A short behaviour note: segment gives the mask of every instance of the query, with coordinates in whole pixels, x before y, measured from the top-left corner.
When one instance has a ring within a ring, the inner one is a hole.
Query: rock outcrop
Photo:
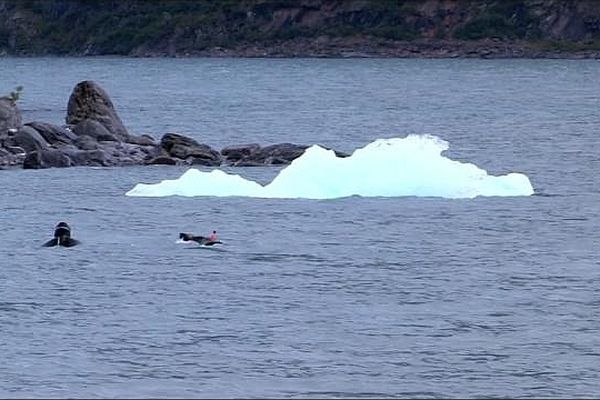
[[[209,146],[204,144],[200,144],[193,139],[174,133],[168,133],[162,137],[160,145],[169,156],[176,159],[183,160],[192,165],[200,164],[198,165],[216,166],[220,165],[222,161],[221,154],[213,149]]]
[[[107,93],[98,85],[92,81],[82,81],[76,85],[69,99],[67,110],[66,123],[70,125],[74,125],[73,131],[78,133],[78,135],[86,134],[93,137],[98,137],[98,140],[126,140],[129,135],[122,122],[116,112],[112,102]]]
[[[257,143],[229,146],[218,151],[193,139],[177,133],[166,133],[158,142],[150,135],[130,135],[118,115],[109,95],[94,81],[84,81],[76,85],[69,99],[65,126],[57,126],[46,122],[34,121],[22,124],[20,113],[15,103],[7,98],[0,98],[0,168],[15,167],[21,166],[26,169],[34,169],[77,166],[177,165],[226,166],[258,166],[287,164],[303,154],[308,146],[289,143],[283,143],[262,147]],[[346,156],[340,152],[338,156]]]
[[[71,144],[79,137],[73,133],[70,129],[43,122],[34,121],[25,124],[25,125],[34,129],[45,139],[48,144],[58,146]]]

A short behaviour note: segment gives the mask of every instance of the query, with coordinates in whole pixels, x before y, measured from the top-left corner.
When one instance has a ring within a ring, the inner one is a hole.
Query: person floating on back
[[[217,244],[223,244],[218,239],[216,235],[216,231],[212,231],[214,232],[208,237],[198,236],[188,233],[179,233],[179,237],[181,241],[186,242],[194,241],[203,246],[211,246]]]
[[[71,230],[69,226],[66,222],[59,222],[55,228],[54,234],[54,238],[50,240],[43,244],[43,247],[63,246],[64,247],[72,247],[80,243],[78,240],[71,238]]]

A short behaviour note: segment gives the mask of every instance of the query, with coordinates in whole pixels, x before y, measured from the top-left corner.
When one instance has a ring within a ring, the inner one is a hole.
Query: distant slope
[[[160,56],[210,55],[253,56],[313,56],[490,57],[555,56],[575,54],[586,57],[597,57],[600,52],[600,3],[596,0],[483,0],[477,1],[423,0],[192,0],[149,1],[144,0],[0,0],[0,55],[107,55]]]

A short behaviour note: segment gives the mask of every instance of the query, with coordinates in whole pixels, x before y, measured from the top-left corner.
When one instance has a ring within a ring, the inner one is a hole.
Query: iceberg
[[[535,193],[528,177],[520,172],[494,177],[475,165],[452,160],[441,155],[449,147],[447,142],[433,135],[410,135],[403,138],[378,139],[362,148],[355,150],[351,156],[343,158],[337,157],[334,152],[315,145],[308,148],[305,153],[285,168],[268,184],[264,186],[254,181],[216,169],[210,172],[190,169],[177,179],[151,184],[140,183],[125,194],[129,196],[163,197],[176,195],[183,196],[238,196],[268,198],[332,199],[352,196],[375,197],[389,197],[412,196],[455,198],[473,198],[479,196],[528,196]]]

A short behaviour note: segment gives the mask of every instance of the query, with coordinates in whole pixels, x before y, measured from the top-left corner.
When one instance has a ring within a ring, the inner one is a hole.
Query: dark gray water
[[[131,198],[123,195],[137,183],[177,178],[186,170],[178,167],[84,168],[0,172],[2,222],[0,288],[0,397],[597,397],[600,393],[600,177],[600,63],[596,61],[500,60],[381,60],[39,59],[0,59],[0,92],[24,85],[24,119],[62,123],[70,90],[80,79],[96,79],[110,94],[127,127],[135,133],[181,132],[216,147],[239,143],[319,143],[349,152],[377,138],[429,132],[450,142],[449,157],[473,163],[495,175],[519,171],[529,176],[537,194],[529,197],[452,200],[437,198],[350,198],[323,201],[232,198]],[[71,249],[40,248],[59,220],[68,220],[82,245]],[[175,243],[179,232],[207,233],[215,228],[226,245],[218,249],[204,249]],[[276,168],[236,169],[243,176],[268,183],[277,173]]]

